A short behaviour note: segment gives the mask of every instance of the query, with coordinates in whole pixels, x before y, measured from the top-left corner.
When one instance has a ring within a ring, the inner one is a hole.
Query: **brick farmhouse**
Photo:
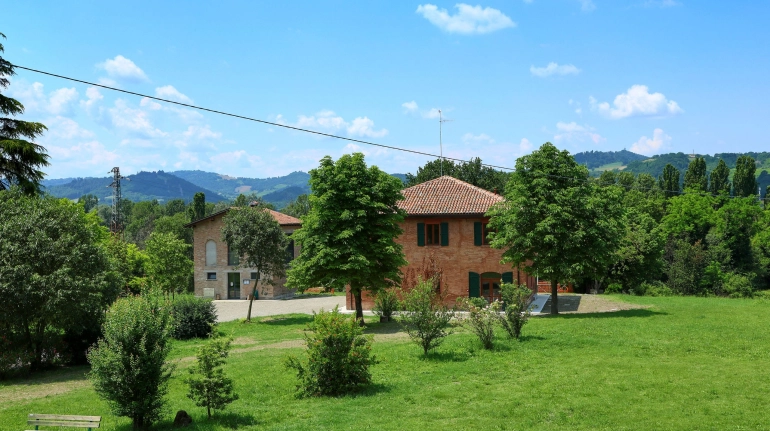
[[[438,178],[403,190],[404,199],[397,205],[407,212],[407,216],[401,224],[403,234],[396,239],[402,245],[408,265],[400,269],[406,275],[418,273],[427,262],[434,262],[442,271],[440,286],[441,292],[446,295],[446,303],[451,306],[458,297],[483,297],[490,301],[500,298],[500,283],[516,281],[529,287],[535,292],[537,288],[536,279],[517,268],[501,264],[503,250],[490,248],[486,235],[489,218],[484,216],[491,206],[503,200],[502,196],[448,176]],[[362,308],[369,309],[373,306],[373,298],[364,291]],[[355,309],[355,302],[353,296],[347,292],[347,309]]]
[[[251,294],[258,277],[255,269],[239,267],[240,257],[230,251],[228,246],[221,238],[221,229],[223,225],[223,218],[231,209],[225,209],[184,226],[193,228],[194,274],[194,292],[196,296],[208,297],[218,299],[247,299]],[[258,286],[256,299],[279,299],[294,296],[294,290],[284,287],[285,279],[276,280],[273,285],[260,281]],[[301,224],[300,219],[272,210],[268,210],[287,235],[291,235]],[[299,254],[299,246],[290,241],[287,251],[287,262]]]

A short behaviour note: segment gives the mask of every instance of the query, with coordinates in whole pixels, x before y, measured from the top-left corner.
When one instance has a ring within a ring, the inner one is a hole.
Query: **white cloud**
[[[204,140],[209,139],[217,139],[221,138],[222,134],[211,130],[209,124],[204,126],[189,126],[187,130],[182,134],[188,138],[192,138]]]
[[[562,122],[557,122],[557,131],[553,138],[556,143],[570,143],[590,141],[597,144],[605,140],[602,136],[595,132],[595,129],[587,125],[580,126],[575,122],[566,123]]]
[[[166,86],[155,88],[155,96],[157,97],[175,101],[188,104],[193,104],[193,100],[179,91],[171,85],[166,85]]]
[[[108,59],[102,63],[97,64],[97,67],[105,70],[110,77],[131,82],[137,82],[148,81],[148,78],[144,72],[132,61],[126,58],[121,55],[117,55],[114,59]]]
[[[59,161],[63,162],[72,161],[75,167],[85,165],[109,165],[118,160],[118,154],[107,150],[104,145],[97,141],[89,141],[70,146],[47,145],[47,149],[54,161]]]
[[[357,136],[375,138],[384,137],[388,133],[387,129],[374,130],[374,122],[367,117],[356,117],[347,129],[348,134],[352,136]]]
[[[439,109],[435,108],[431,108],[431,109],[422,113],[423,118],[431,119],[435,119],[439,118],[440,114],[439,113]]]
[[[572,64],[560,65],[554,62],[550,62],[547,66],[543,67],[535,67],[533,64],[530,68],[530,72],[535,76],[540,77],[546,77],[554,75],[563,75],[578,74],[581,70]]]
[[[52,119],[46,120],[46,125],[48,129],[47,136],[62,139],[89,138],[95,136],[92,132],[81,127],[78,123],[71,119],[62,116],[58,116]]]
[[[417,112],[418,108],[418,105],[415,100],[410,102],[406,102],[401,105],[404,109],[405,111],[403,112],[408,113],[412,113]]]
[[[648,0],[644,2],[644,7],[652,7],[665,8],[677,6],[681,6],[681,3],[675,0]]]
[[[454,15],[450,15],[446,9],[440,9],[436,6],[432,4],[419,5],[416,11],[433,24],[443,30],[449,33],[470,34],[484,34],[511,27],[515,27],[517,24],[499,10],[488,7],[482,8],[480,5],[474,6],[462,3],[454,5],[458,12]]]
[[[297,122],[293,124],[286,122],[282,115],[277,115],[275,121],[280,124],[284,124],[302,128],[307,128],[313,130],[323,130],[331,132],[346,130],[347,134],[352,136],[369,137],[382,137],[388,134],[387,129],[375,130],[373,121],[367,117],[357,117],[351,122],[347,122],[343,117],[336,115],[332,110],[325,110],[310,116],[300,115]]]
[[[148,113],[142,110],[129,107],[127,103],[121,99],[115,101],[114,107],[109,109],[113,126],[141,137],[159,137],[166,136],[166,134],[153,126],[149,118]]]
[[[242,168],[256,168],[264,164],[263,163],[262,159],[258,156],[248,154],[245,150],[238,150],[234,151],[221,153],[211,156],[210,159],[211,163],[215,166],[231,166],[233,165]]]
[[[101,101],[104,97],[100,92],[97,87],[89,87],[86,91],[86,100],[80,100],[80,107],[88,111],[94,106]]]
[[[57,115],[70,112],[72,103],[78,99],[78,93],[75,88],[62,88],[52,92],[49,99],[48,110],[50,113]]]
[[[145,97],[140,100],[140,106],[154,111],[160,110],[162,109],[162,105],[161,104],[156,102],[149,98]]]
[[[482,143],[484,142],[489,143],[493,143],[496,141],[489,136],[489,135],[482,133],[478,135],[474,135],[470,133],[467,133],[461,137],[464,143]]]
[[[578,0],[581,4],[581,10],[588,12],[588,11],[592,11],[597,8],[596,7],[592,0]]]
[[[643,136],[636,142],[631,145],[630,151],[640,154],[649,155],[660,153],[664,149],[670,146],[671,137],[666,134],[662,129],[656,128],[653,133],[653,137],[650,138]]]
[[[675,101],[669,100],[661,93],[649,93],[647,86],[641,85],[633,85],[627,92],[619,95],[614,99],[612,108],[608,102],[597,103],[596,99],[592,97],[588,98],[592,108],[612,119],[618,119],[636,116],[661,116],[678,114],[684,112]]]
[[[49,95],[45,95],[44,86],[41,82],[35,82],[30,85],[22,80],[14,80],[10,88],[10,95],[21,102],[27,112],[45,112],[57,115],[66,114],[70,112],[73,104],[78,98],[78,91],[74,88],[62,88],[52,91]]]
[[[533,145],[528,139],[524,138],[522,138],[519,144],[519,150],[520,154],[522,154],[527,153],[531,151],[533,147]]]

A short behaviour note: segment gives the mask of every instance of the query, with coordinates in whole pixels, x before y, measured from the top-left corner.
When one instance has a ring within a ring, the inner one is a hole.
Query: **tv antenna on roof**
[[[442,130],[442,126],[444,122],[450,122],[454,120],[447,119],[443,119],[442,113],[442,109],[438,109],[439,116],[440,134],[440,176],[443,176],[443,153]]]

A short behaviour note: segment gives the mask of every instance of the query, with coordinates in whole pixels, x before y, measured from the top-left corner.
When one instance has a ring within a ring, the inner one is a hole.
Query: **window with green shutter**
[[[506,273],[502,273],[502,281],[503,283],[512,284],[513,282],[513,272],[504,272]]]
[[[425,246],[425,224],[423,223],[417,223],[417,245],[423,247],[421,246]]]
[[[481,246],[482,244],[482,223],[480,222],[474,222],[474,246]]]
[[[449,245],[449,241],[448,236],[449,238],[448,229],[448,224],[447,222],[444,222],[440,223],[440,245],[443,246],[447,246]]]
[[[469,297],[473,298],[474,297],[480,297],[480,274],[473,272],[469,272]]]

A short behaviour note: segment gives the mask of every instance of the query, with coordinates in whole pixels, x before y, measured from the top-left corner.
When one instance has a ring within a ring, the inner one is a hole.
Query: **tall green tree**
[[[686,190],[691,189],[692,190],[705,192],[708,191],[708,177],[705,158],[701,157],[697,157],[691,161],[685,173],[684,180],[684,189]]]
[[[25,194],[36,194],[41,192],[41,182],[45,174],[40,169],[49,165],[49,158],[44,147],[31,142],[44,133],[46,127],[41,123],[18,120],[9,117],[23,114],[24,106],[18,101],[0,93],[0,190],[7,190],[13,185],[18,185]],[[0,55],[0,89],[6,89],[10,83],[8,77],[15,75],[14,66]],[[4,52],[4,47],[0,42],[0,53]],[[5,39],[5,35],[0,32],[0,38]]]
[[[263,283],[272,283],[277,279],[283,278],[286,273],[286,252],[289,240],[279,224],[266,207],[258,206],[234,208],[227,213],[223,220],[223,226],[221,230],[222,240],[226,242],[231,249],[243,258],[242,263],[247,267],[256,269],[258,279],[254,284],[246,321],[250,321],[253,302],[256,295],[259,281],[264,277]]]
[[[206,214],[206,207],[205,194],[202,192],[198,192],[194,194],[193,200],[188,208],[189,217],[191,221],[202,219]]]
[[[733,179],[734,196],[747,197],[756,196],[758,192],[758,186],[756,178],[756,165],[755,160],[750,156],[744,155],[737,158],[735,173]]]
[[[664,168],[663,172],[659,178],[659,188],[663,191],[666,198],[670,198],[679,194],[680,190],[680,171],[670,164],[667,164]]]
[[[92,194],[87,194],[82,196],[78,199],[78,203],[82,203],[84,208],[84,212],[89,212],[98,205],[98,197]]]
[[[439,177],[442,175],[450,176],[461,180],[478,187],[491,191],[495,191],[502,192],[508,179],[508,174],[483,165],[481,159],[477,157],[467,162],[455,163],[450,160],[444,160],[438,159],[428,162],[423,166],[418,168],[417,174],[407,173],[405,186],[410,187]]]
[[[614,258],[614,253],[623,235],[623,209],[620,187],[601,187],[588,180],[588,168],[578,164],[567,151],[560,151],[550,143],[546,143],[539,149],[517,160],[516,169],[505,189],[505,201],[493,207],[488,214],[491,218],[490,225],[493,230],[491,246],[504,249],[503,261],[517,266],[523,265],[524,271],[551,281],[552,314],[558,313],[557,285],[589,277],[599,278],[606,273]]]
[[[730,171],[723,159],[720,159],[716,167],[712,172],[710,176],[709,191],[713,196],[724,195],[729,196],[731,187],[730,181],[729,179]]]
[[[399,224],[405,217],[405,212],[397,207],[397,202],[403,198],[400,181],[384,172],[375,166],[367,167],[362,153],[341,156],[335,163],[329,156],[322,159],[319,167],[310,171],[311,210],[303,219],[303,227],[294,233],[295,240],[302,245],[301,252],[289,271],[288,284],[299,289],[321,286],[328,288],[342,288],[347,284],[355,299],[357,319],[362,320],[362,291],[367,290],[373,293],[399,282],[402,276],[399,268],[406,265],[402,246],[395,241],[402,232]]]
[[[89,324],[100,325],[100,319],[106,309],[117,297],[120,284],[100,243],[107,238],[106,228],[100,227],[95,213],[85,214],[80,206],[65,199],[31,197],[24,195],[20,189],[0,192],[0,294],[0,332],[29,357],[29,362],[25,359],[21,363],[36,371],[57,358],[54,351],[65,332],[83,332]]]
[[[763,212],[757,200],[753,198],[741,198],[737,197],[729,200],[716,212],[714,233],[718,238],[717,242],[726,247],[730,252],[730,263],[732,268],[743,273],[751,272],[755,263],[751,245],[751,240],[758,231]]]
[[[146,252],[148,259],[146,265],[146,270],[150,283],[166,294],[172,295],[184,292],[189,284],[190,278],[193,272],[193,263],[189,256],[188,249],[191,247],[173,233],[167,233],[153,232],[147,242]]]

